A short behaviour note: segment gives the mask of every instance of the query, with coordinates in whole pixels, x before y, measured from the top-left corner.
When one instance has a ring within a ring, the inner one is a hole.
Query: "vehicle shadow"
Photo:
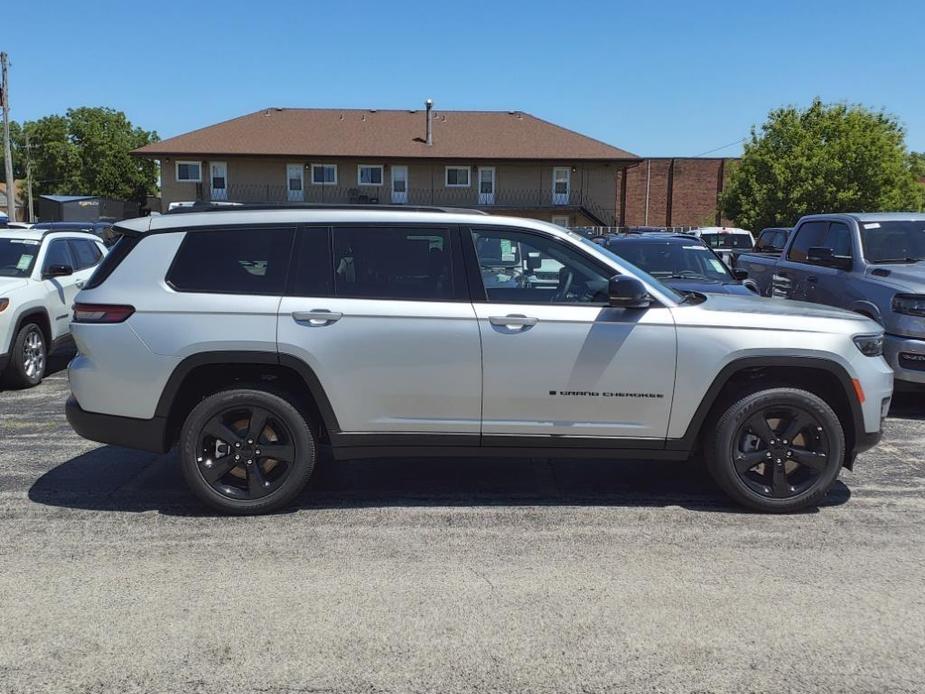
[[[45,378],[65,370],[71,360],[76,354],[76,349],[72,347],[59,349],[47,356]],[[19,389],[9,387],[5,385],[2,378],[0,378],[0,393],[7,391],[15,391]]]
[[[309,486],[284,513],[310,509],[393,507],[532,506],[680,507],[704,512],[749,513],[732,503],[716,488],[701,462],[564,460],[528,459],[399,459],[335,462],[326,454],[321,457]],[[176,453],[162,456],[105,445],[64,462],[40,477],[29,490],[29,498],[36,503],[77,509],[118,512],[156,511],[170,516],[215,516],[185,488]],[[822,506],[840,506],[851,497],[846,484],[837,481]]]
[[[919,420],[925,420],[925,387],[921,390],[899,390],[894,392],[888,416],[892,418]]]

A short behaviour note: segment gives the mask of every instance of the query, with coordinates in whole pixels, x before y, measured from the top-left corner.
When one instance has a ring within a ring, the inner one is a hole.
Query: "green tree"
[[[35,121],[22,123],[22,155],[13,154],[18,170],[24,175],[25,131],[29,134],[34,196],[49,194],[85,194],[144,202],[147,195],[156,193],[157,173],[156,163],[131,156],[130,151],[159,139],[156,133],[133,126],[124,113],[108,108],[83,108],[69,109],[65,115],[50,115]]]
[[[912,161],[905,147],[904,130],[894,116],[855,105],[840,104],[826,105],[816,98],[807,110],[790,107],[773,110],[759,130],[753,127],[741,160],[731,171],[728,184],[720,199],[723,214],[741,226],[757,230],[767,226],[790,226],[803,214],[830,212],[908,210],[922,208],[924,192],[913,174]]]
[[[910,165],[914,176],[921,182],[925,179],[925,152],[910,152]]]

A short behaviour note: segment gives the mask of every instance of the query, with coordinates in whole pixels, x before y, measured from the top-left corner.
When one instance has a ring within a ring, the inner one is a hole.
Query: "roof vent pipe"
[[[432,145],[432,111],[433,103],[431,99],[427,99],[425,103],[426,109],[426,145]]]

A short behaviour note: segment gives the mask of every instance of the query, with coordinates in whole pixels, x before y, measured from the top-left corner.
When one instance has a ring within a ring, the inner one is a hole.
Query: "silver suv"
[[[713,477],[732,498],[754,509],[783,513],[817,503],[857,454],[877,443],[892,393],[892,372],[881,355],[883,330],[870,319],[841,310],[752,297],[679,294],[591,241],[547,222],[456,211],[409,209],[241,209],[165,215],[119,223],[123,236],[76,299],[72,329],[80,352],[70,366],[69,421],[78,433],[93,440],[165,453],[177,444],[186,481],[203,502],[229,513],[258,513],[280,508],[300,493],[312,473],[319,445],[329,446],[335,459],[420,455],[582,457],[683,460],[702,447]]]

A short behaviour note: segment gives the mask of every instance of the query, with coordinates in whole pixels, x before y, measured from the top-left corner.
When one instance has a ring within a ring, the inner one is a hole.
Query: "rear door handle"
[[[297,311],[292,313],[292,319],[298,323],[306,323],[313,327],[318,327],[332,324],[342,318],[343,314],[341,312],[331,311],[324,309],[314,309],[310,311]]]
[[[514,330],[515,329],[523,330],[536,324],[539,320],[535,317],[532,317],[521,314],[511,314],[503,316],[493,316],[489,317],[489,322],[493,325],[503,327]]]

